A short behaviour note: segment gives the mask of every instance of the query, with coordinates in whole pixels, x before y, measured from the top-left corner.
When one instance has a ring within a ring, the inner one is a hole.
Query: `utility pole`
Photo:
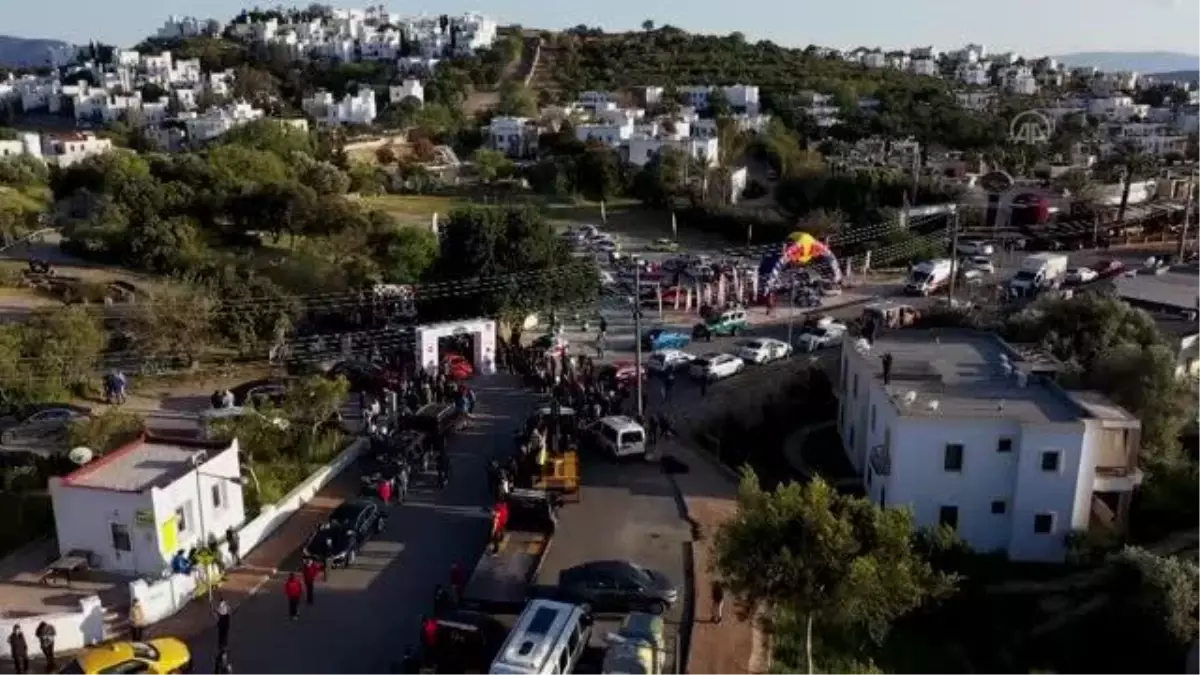
[[[1197,185],[1195,181],[1196,174],[1193,174],[1188,177],[1186,203],[1183,223],[1181,228],[1178,253],[1181,262],[1186,255],[1187,239],[1190,222],[1194,206],[1194,193]]]
[[[636,392],[636,407],[639,417],[644,415],[643,380],[642,339],[641,319],[642,315],[641,306],[641,265],[635,265],[635,271],[634,280],[635,286],[633,314],[635,331],[635,370]]]
[[[948,293],[951,307],[953,307],[958,269],[958,249],[957,249],[959,229],[959,214],[957,210],[952,214],[951,227],[951,261],[949,285]]]

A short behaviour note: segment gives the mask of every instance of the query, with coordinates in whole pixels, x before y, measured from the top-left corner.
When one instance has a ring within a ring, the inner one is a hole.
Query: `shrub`
[[[102,413],[72,423],[68,433],[69,447],[73,448],[81,446],[89,448],[99,456],[109,453],[139,437],[146,429],[145,421],[141,416],[113,408]]]

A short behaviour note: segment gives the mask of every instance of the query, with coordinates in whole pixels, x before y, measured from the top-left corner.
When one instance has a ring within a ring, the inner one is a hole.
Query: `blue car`
[[[680,349],[688,345],[691,341],[691,336],[689,333],[656,328],[645,333],[642,337],[642,344],[643,348],[651,351],[655,351],[667,349]]]

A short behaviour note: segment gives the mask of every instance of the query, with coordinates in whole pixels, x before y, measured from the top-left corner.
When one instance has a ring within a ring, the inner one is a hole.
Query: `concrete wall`
[[[49,482],[55,520],[55,529],[61,555],[75,548],[90,551],[97,557],[97,567],[106,571],[134,574],[140,570],[161,569],[158,540],[153,519],[153,505],[149,493],[131,493],[64,485],[61,478],[53,477]],[[114,548],[113,533],[114,525],[128,532],[132,551],[121,551]]]
[[[333,460],[319,469],[276,504],[266,506],[258,516],[241,527],[239,531],[241,547],[244,555],[251,551],[272,534],[297,511],[314,498],[320,490],[356,460],[369,442],[365,439],[357,439]],[[193,599],[198,585],[195,578],[172,574],[155,581],[137,580],[129,584],[130,597],[141,601],[148,622],[156,622],[175,614]],[[222,555],[227,561],[229,557],[226,546],[222,544]]]
[[[28,642],[31,656],[41,657],[34,633],[40,622],[45,621],[54,626],[57,632],[56,651],[61,653],[79,649],[100,642],[104,635],[104,609],[98,596],[88,596],[80,599],[77,611],[27,617],[18,619],[0,619],[0,631],[6,638],[11,633],[13,625],[20,624]],[[10,656],[8,640],[0,640],[0,658],[6,658]]]

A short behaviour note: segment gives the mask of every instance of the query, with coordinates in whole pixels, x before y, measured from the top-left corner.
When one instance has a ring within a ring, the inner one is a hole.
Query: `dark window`
[[[1034,532],[1037,534],[1048,534],[1052,532],[1054,523],[1054,515],[1050,513],[1041,513],[1034,516]]]
[[[1013,440],[1009,438],[1002,438],[998,440],[997,451],[1001,453],[1006,453],[1011,452],[1013,444]]]
[[[1002,500],[996,500],[991,502],[991,513],[997,515],[1002,515],[1006,513],[1006,502]]]
[[[964,450],[962,444],[947,444],[945,447],[944,460],[944,467],[945,471],[954,472],[960,472],[963,468],[963,462]]]
[[[124,551],[128,552],[132,550],[131,539],[128,526],[120,523],[111,523],[111,536],[113,548],[118,551]]]
[[[941,506],[939,512],[939,524],[944,525],[956,530],[958,523],[958,506]]]
[[[1060,460],[1060,453],[1057,451],[1050,451],[1048,452],[1043,452],[1041,456],[1041,467],[1044,472],[1056,472],[1059,470]]]
[[[526,629],[527,634],[540,635],[547,636],[559,612],[548,608],[539,608],[531,619]]]

